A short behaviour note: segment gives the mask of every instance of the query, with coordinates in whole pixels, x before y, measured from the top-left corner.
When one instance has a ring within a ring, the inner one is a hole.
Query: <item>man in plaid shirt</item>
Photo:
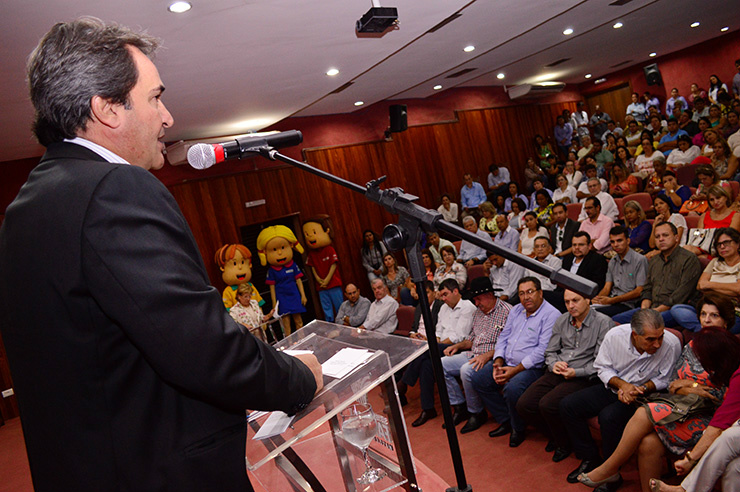
[[[492,362],[496,341],[506,322],[511,306],[507,303],[496,298],[490,278],[486,276],[473,279],[466,297],[473,300],[477,308],[473,316],[473,323],[470,338],[445,348],[442,362],[446,383],[451,403],[455,410],[453,421],[455,425],[468,420],[461,430],[461,434],[476,430],[484,424],[488,415],[480,398],[471,383],[471,374],[480,370],[492,372]],[[464,394],[456,379],[457,375],[461,378],[464,390]]]

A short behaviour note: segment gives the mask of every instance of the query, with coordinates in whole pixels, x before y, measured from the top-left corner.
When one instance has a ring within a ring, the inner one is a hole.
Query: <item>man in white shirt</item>
[[[455,279],[446,279],[439,285],[439,297],[444,303],[440,309],[437,317],[436,332],[440,356],[446,348],[464,340],[470,335],[476,306],[471,302],[463,299],[459,289],[459,285]],[[412,423],[413,428],[420,426],[438,415],[434,407],[434,380],[431,359],[428,355],[418,358],[411,362],[404,372],[402,380],[408,386],[414,385],[418,379],[420,386],[420,396],[422,412],[418,418]],[[417,334],[417,338],[427,338]]]
[[[590,178],[587,182],[589,196],[583,198],[581,202],[585,204],[586,199],[590,197],[594,197],[598,198],[601,206],[601,213],[613,221],[617,220],[619,215],[619,210],[612,196],[602,190],[602,184],[598,178]],[[585,207],[583,207],[577,221],[582,222],[588,218]]]
[[[451,246],[457,256],[457,251],[453,243],[448,240],[440,238],[439,234],[436,232],[430,232],[427,236],[427,243],[436,264],[440,266],[444,263],[440,252],[442,247],[447,246]]]
[[[584,171],[585,175],[582,182],[578,186],[576,195],[578,200],[582,203],[587,197],[591,196],[588,189],[588,180],[592,178],[597,178],[598,176],[598,170],[595,164],[590,164],[585,167]],[[608,190],[608,184],[606,180],[602,178],[598,178],[601,186],[601,190]]]
[[[552,254],[553,250],[549,238],[543,236],[539,236],[535,238],[533,251],[535,255],[534,259],[554,269],[560,269],[562,265],[562,260],[556,257]],[[532,276],[539,279],[543,291],[553,291],[557,288],[548,277],[530,270],[526,270],[525,276]]]
[[[371,303],[367,316],[364,323],[358,328],[389,334],[396,330],[397,324],[397,319],[396,312],[398,308],[398,302],[389,295],[388,288],[384,280],[380,278],[376,278],[371,285],[375,297],[375,301]]]
[[[508,168],[494,164],[489,165],[489,173],[487,177],[488,193],[487,195],[490,201],[495,202],[490,198],[495,198],[495,196],[505,193],[507,189],[508,184],[511,180]]]
[[[487,254],[486,250],[465,240],[463,240],[461,244],[459,253],[457,259],[458,262],[463,264],[467,268],[475,264],[479,264],[486,260]],[[463,220],[463,224],[465,229],[488,242],[493,242],[489,234],[479,229],[475,219],[471,216],[466,216]]]
[[[492,254],[484,264],[484,270],[489,276],[493,285],[494,291],[499,293],[498,298],[511,304],[513,300],[517,299],[516,295],[517,293],[518,281],[525,276],[525,269],[521,266],[496,254]]]
[[[611,329],[605,336],[593,365],[602,383],[569,395],[561,401],[560,412],[576,456],[582,460],[581,465],[568,475],[567,482],[576,483],[579,475],[586,474],[598,466],[601,461],[599,450],[590,433],[588,419],[598,417],[602,439],[603,456],[608,457],[615,451],[625,427],[637,408],[636,399],[642,395],[664,390],[668,387],[675,364],[681,352],[681,344],[677,337],[664,329],[664,324],[660,313],[652,309],[644,309],[635,313],[630,324],[621,325]],[[615,483],[621,483],[621,478]]]

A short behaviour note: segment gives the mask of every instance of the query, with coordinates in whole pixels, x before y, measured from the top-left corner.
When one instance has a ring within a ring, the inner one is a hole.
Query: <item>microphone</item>
[[[256,154],[268,148],[272,149],[292,146],[300,144],[303,139],[302,132],[295,130],[267,134],[242,136],[226,142],[214,144],[199,143],[190,147],[187,154],[187,159],[190,166],[196,169],[206,169],[218,163],[232,159],[239,159],[250,154]]]

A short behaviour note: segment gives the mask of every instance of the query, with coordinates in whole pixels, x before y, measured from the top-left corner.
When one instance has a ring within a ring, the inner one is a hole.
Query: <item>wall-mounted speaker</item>
[[[407,130],[408,126],[407,121],[407,105],[392,105],[389,107],[390,125],[390,132],[401,132]]]
[[[645,77],[648,85],[662,85],[662,80],[661,75],[659,70],[657,64],[651,64],[643,68]]]

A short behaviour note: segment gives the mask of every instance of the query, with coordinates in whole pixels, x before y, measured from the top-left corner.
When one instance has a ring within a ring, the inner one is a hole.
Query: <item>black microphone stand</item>
[[[271,160],[279,160],[365,195],[368,199],[381,205],[391,213],[399,216],[399,223],[386,225],[383,232],[384,241],[391,251],[405,250],[409,264],[412,279],[417,288],[432,364],[434,377],[439,393],[445,425],[457,483],[456,487],[449,488],[446,492],[472,492],[472,487],[466,480],[456,431],[453,422],[452,413],[440,358],[435,326],[432,322],[432,316],[423,284],[426,277],[422,260],[420,242],[422,229],[428,232],[443,230],[457,237],[468,241],[535,272],[548,276],[554,283],[592,298],[598,293],[598,286],[590,281],[566,271],[554,269],[538,261],[488,241],[444,220],[438,211],[427,209],[413,203],[418,197],[405,193],[401,188],[380,189],[380,184],[386,180],[385,176],[370,182],[364,187],[281,154],[264,142],[261,147],[256,141],[254,146],[243,152],[259,154]]]

